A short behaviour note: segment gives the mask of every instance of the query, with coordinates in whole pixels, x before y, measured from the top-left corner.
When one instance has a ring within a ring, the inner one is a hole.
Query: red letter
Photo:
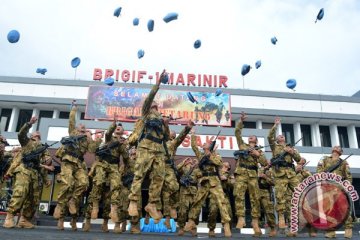
[[[210,76],[204,74],[203,77],[203,86],[205,87],[207,85],[210,87],[212,87],[212,75],[208,75]]]
[[[140,83],[140,80],[144,78],[142,77],[148,73],[145,71],[138,71],[138,73],[137,82]]]
[[[220,77],[219,83],[219,87],[225,86],[223,87],[228,87],[226,82],[227,82],[228,79],[227,76],[220,75],[219,77]]]
[[[129,81],[130,77],[130,72],[128,70],[124,70],[121,75],[122,81],[126,82]]]
[[[187,77],[187,85],[190,86],[190,82],[193,86],[196,86],[194,82],[194,81],[196,78],[197,77],[193,74],[188,74]]]
[[[220,141],[220,146],[222,150],[224,147],[224,140],[226,140],[226,137],[224,136],[219,136],[218,138]]]
[[[105,71],[105,75],[104,79],[105,79],[114,75],[114,71],[111,69],[106,69]]]
[[[93,80],[101,81],[102,77],[102,70],[98,68],[95,68],[94,71],[93,76]]]
[[[185,85],[183,75],[180,73],[178,76],[176,83],[177,86],[179,83],[182,83],[182,85]]]

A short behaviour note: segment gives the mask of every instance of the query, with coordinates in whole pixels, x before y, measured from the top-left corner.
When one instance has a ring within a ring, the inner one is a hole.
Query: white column
[[[262,121],[261,120],[257,120],[256,123],[256,129],[263,129],[262,126]]]
[[[32,126],[29,131],[30,133],[35,132],[39,123],[39,110],[38,108],[34,108],[33,110],[32,117],[34,117],[34,116],[38,118],[38,121],[34,124]]]
[[[349,147],[352,148],[358,148],[358,144],[357,140],[356,133],[355,125],[351,125],[347,127],[347,130],[349,142]]]
[[[302,136],[301,131],[301,126],[299,122],[297,122],[293,125],[294,133],[294,140],[295,142],[299,140]],[[298,146],[303,146],[303,140],[301,140],[295,145]]]
[[[321,142],[320,133],[319,124],[317,123],[311,125],[311,135],[312,143],[314,147],[319,147],[321,146]]]
[[[332,146],[340,145],[339,140],[339,138],[337,126],[336,124],[332,124],[331,126],[330,124],[330,130],[331,142]]]
[[[16,130],[17,123],[18,121],[19,113],[19,109],[18,107],[14,107],[12,110],[12,111],[9,124],[8,132],[15,132]]]
[[[53,113],[53,117],[51,118],[55,119],[58,119],[59,117],[60,111],[58,109],[54,109]]]

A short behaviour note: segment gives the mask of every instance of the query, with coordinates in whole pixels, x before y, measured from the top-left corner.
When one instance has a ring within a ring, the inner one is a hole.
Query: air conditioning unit
[[[44,212],[48,212],[49,208],[49,204],[47,203],[40,203],[39,207],[39,211]]]

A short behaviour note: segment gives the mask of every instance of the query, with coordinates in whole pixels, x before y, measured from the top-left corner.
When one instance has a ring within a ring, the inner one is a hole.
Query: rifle
[[[192,173],[195,168],[195,166],[192,166],[188,172],[181,177],[179,181],[182,186],[188,187],[192,185],[196,184],[196,181],[193,180],[191,176]]]
[[[105,145],[97,148],[95,152],[95,155],[100,157],[101,158],[105,158],[110,157],[112,156],[111,152],[111,148],[112,149],[118,146],[121,143],[118,141],[116,141],[109,144],[110,145]]]
[[[168,161],[171,161],[170,165],[172,169],[173,169],[177,179],[179,179],[179,173],[176,166],[175,167],[175,162],[173,158],[172,158]]]
[[[75,149],[78,148],[78,143],[85,138],[87,138],[87,135],[84,134],[84,135],[69,136],[63,137],[60,141],[61,144],[65,146],[70,146]],[[97,133],[105,132],[105,130],[97,132],[93,133],[90,133],[90,135],[99,134]]]
[[[122,181],[124,186],[128,188],[130,188],[132,184],[134,177],[134,173],[130,172],[128,173],[123,176],[122,177]]]
[[[247,158],[249,155],[251,151],[255,150],[259,150],[265,147],[261,146],[254,146],[256,147],[251,147],[247,149],[243,150],[238,150],[233,153],[233,154],[237,161],[240,158]]]
[[[277,156],[272,158],[271,157],[270,164],[271,166],[275,166],[276,169],[278,169],[280,164],[285,161],[284,160],[285,156],[289,153],[285,151],[284,151]],[[295,145],[302,140],[303,137],[302,137],[297,141],[296,141],[294,145]],[[292,147],[292,145],[290,144],[286,144],[287,147]]]
[[[0,160],[0,181],[2,180],[4,176],[8,169],[9,169],[12,157],[10,156],[6,156],[6,158],[5,156],[1,162]]]
[[[221,132],[221,130],[219,130],[219,131],[215,138],[211,143],[209,148],[210,152],[213,152],[214,149],[216,144],[216,141],[218,137]]]
[[[34,162],[34,159],[37,159],[39,156],[41,154],[50,147],[58,143],[60,141],[57,141],[49,145],[47,143],[43,144],[42,145],[42,146],[27,154],[23,154],[22,159],[23,164],[28,168],[32,168],[39,167],[39,164],[41,163]]]
[[[353,155],[353,153],[352,153],[344,159],[342,159],[340,158],[338,162],[336,162],[338,163],[330,167],[326,170],[324,172],[330,173],[331,172],[332,172],[338,168],[342,163],[343,162]]]

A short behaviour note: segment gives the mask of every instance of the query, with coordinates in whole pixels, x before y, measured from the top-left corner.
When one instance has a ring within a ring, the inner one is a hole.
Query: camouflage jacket
[[[342,177],[343,180],[348,180],[351,184],[352,182],[352,177],[349,166],[348,162],[345,160],[346,161],[342,161],[342,162],[338,168],[332,172]],[[328,169],[334,165],[338,163],[339,160],[334,160],[331,156],[327,156],[325,157],[319,161],[317,168],[317,172],[324,172]]]
[[[180,184],[181,194],[197,195],[196,194],[197,190],[197,186],[187,186],[189,187],[181,186]],[[185,166],[184,162],[181,162],[181,163],[177,165],[178,173],[179,171],[180,176],[182,176],[188,173],[191,169],[191,165],[189,164]],[[202,176],[200,169],[197,167],[195,167],[190,175],[192,179],[198,183],[199,180]]]
[[[139,137],[140,139],[141,132],[144,127],[144,120],[141,118],[137,120],[134,125],[134,129],[133,131],[127,139],[126,141],[129,147],[132,146],[136,146],[138,143]]]
[[[268,137],[268,141],[270,145],[272,152],[272,156],[275,157],[284,152],[285,145],[277,144],[276,141],[276,135],[275,137],[277,127],[275,124],[270,130]],[[281,177],[286,176],[289,178],[295,177],[296,173],[294,169],[290,167],[279,167],[278,169],[274,168],[274,177]],[[294,161],[298,162],[301,160],[301,156],[296,152],[298,151],[294,150],[294,155],[288,154],[285,155],[284,160],[288,163],[293,164]]]
[[[302,170],[296,173],[296,177],[297,177],[300,183],[305,179],[310,176],[312,175],[310,171],[306,169],[302,169]]]
[[[252,169],[249,169],[243,166],[256,167],[257,169],[259,163],[263,166],[267,166],[268,164],[266,158],[264,154],[261,150],[257,150],[259,151],[261,155],[259,157],[255,157],[250,155],[245,158],[241,157],[237,160],[236,164],[236,168],[234,172],[236,174],[238,174],[244,176],[253,177],[257,177],[258,175],[257,171]],[[237,142],[239,150],[246,150],[250,148],[251,146],[243,141],[242,136],[243,122],[239,121],[235,129],[235,135]]]
[[[172,159],[175,157],[177,149],[181,144],[184,140],[189,132],[190,132],[191,128],[190,129],[187,125],[179,134],[175,139],[167,141],[166,143],[170,159]]]
[[[123,159],[125,159],[129,158],[129,155],[127,149],[126,144],[122,143],[120,143],[117,145],[118,146],[111,149],[111,154],[113,158],[117,158],[120,162],[120,157],[121,155]],[[116,125],[111,125],[105,135],[105,144],[107,144],[107,145],[115,143],[119,141],[119,138],[115,136],[113,136],[113,134],[116,128]],[[125,140],[124,138],[123,140]]]
[[[261,168],[259,172],[261,173],[265,173],[266,177],[266,178],[259,177],[258,180],[259,188],[262,189],[270,190],[272,186],[274,186],[275,185],[273,176],[272,169],[266,170],[263,169],[265,168]]]

